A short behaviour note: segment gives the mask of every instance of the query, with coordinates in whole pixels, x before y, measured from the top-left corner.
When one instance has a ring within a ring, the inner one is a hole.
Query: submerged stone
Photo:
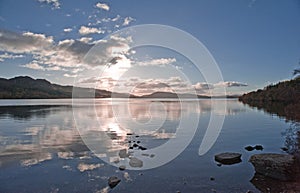
[[[143,161],[138,159],[139,158],[133,157],[131,159],[130,157],[129,165],[132,167],[142,167],[143,165]]]
[[[119,170],[123,171],[124,169],[125,171],[126,167],[125,165],[121,165],[120,167],[119,165]]]

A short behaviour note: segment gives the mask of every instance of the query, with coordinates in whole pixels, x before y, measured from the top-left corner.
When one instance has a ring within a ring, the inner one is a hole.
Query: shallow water
[[[90,100],[78,99],[74,101],[68,99],[58,100],[0,100],[0,192],[148,192],[213,192],[245,192],[249,190],[256,192],[260,192],[250,181],[254,174],[254,169],[248,160],[251,155],[262,151],[255,151],[249,152],[244,150],[244,146],[260,144],[265,148],[262,152],[284,153],[279,149],[285,145],[285,132],[291,125],[283,119],[246,106],[236,100],[188,100],[184,101],[168,100],[114,100],[104,99]],[[242,162],[234,165],[226,165],[218,166],[214,159],[214,155],[223,152],[235,152],[242,153]],[[225,118],[219,134],[217,128],[212,132],[215,136],[205,139],[209,121],[213,116],[220,120]],[[107,179],[112,176],[118,176],[122,181],[113,189],[108,188]],[[129,157],[136,157],[144,163],[142,167],[129,165]],[[211,141],[211,147],[207,144],[208,149],[201,155],[200,146],[204,140]],[[131,155],[120,159],[119,152],[125,148]],[[121,165],[125,165],[127,169],[123,172],[117,168]],[[139,147],[148,148],[142,151]],[[133,148],[133,144],[139,145]]]

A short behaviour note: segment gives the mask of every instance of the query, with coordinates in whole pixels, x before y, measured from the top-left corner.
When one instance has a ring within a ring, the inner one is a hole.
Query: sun
[[[113,64],[109,64],[107,68],[104,71],[103,76],[108,77],[110,77],[116,80],[119,80],[122,75],[131,67],[131,63],[130,59],[129,59],[124,56],[119,56],[115,61],[115,63]]]

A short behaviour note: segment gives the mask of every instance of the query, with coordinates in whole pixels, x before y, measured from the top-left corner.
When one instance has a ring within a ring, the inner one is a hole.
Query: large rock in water
[[[252,155],[249,161],[252,163],[255,168],[256,172],[265,176],[284,181],[291,181],[295,179],[297,171],[298,170],[295,164],[295,157],[291,155],[279,154],[270,153],[266,153],[264,154],[260,154]]]
[[[225,152],[227,153],[222,153],[215,155],[215,161],[216,161],[222,164],[228,165],[237,164],[235,163],[240,163],[242,161],[241,158],[242,154],[238,153],[233,153]]]

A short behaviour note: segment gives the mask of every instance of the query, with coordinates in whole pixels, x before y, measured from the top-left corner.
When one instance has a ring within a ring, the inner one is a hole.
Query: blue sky
[[[1,68],[0,77],[9,78],[20,75],[27,75],[37,78],[44,78],[59,84],[72,84],[77,72],[81,70],[79,64],[75,67],[63,62],[57,55],[70,57],[72,62],[77,61],[77,56],[68,56],[72,52],[64,53],[63,49],[72,50],[73,55],[78,50],[86,50],[98,40],[116,31],[125,27],[142,24],[162,24],[172,26],[188,32],[199,40],[206,46],[217,62],[223,75],[224,83],[214,83],[215,87],[224,85],[230,93],[241,93],[265,86],[266,84],[292,78],[292,72],[299,62],[300,56],[300,1],[296,0],[279,1],[269,0],[234,0],[226,1],[216,0],[198,1],[194,0],[188,1],[174,0],[170,1],[160,0],[143,1],[139,0],[117,0],[97,1],[75,0],[70,1],[64,0],[0,0],[0,62]],[[150,55],[144,50],[140,49],[140,58],[149,62],[150,59],[160,63],[172,63],[172,56],[166,52],[166,56],[157,54],[149,49]],[[160,81],[170,81],[171,75],[161,76]],[[155,66],[148,69],[155,75]],[[185,71],[187,76],[197,76],[190,72]],[[146,83],[157,84],[148,78]],[[197,78],[193,79],[193,84],[197,85]],[[183,61],[177,59],[177,63]],[[50,57],[48,62],[44,61]],[[203,79],[198,81],[203,83]],[[179,64],[183,68],[183,64]]]

